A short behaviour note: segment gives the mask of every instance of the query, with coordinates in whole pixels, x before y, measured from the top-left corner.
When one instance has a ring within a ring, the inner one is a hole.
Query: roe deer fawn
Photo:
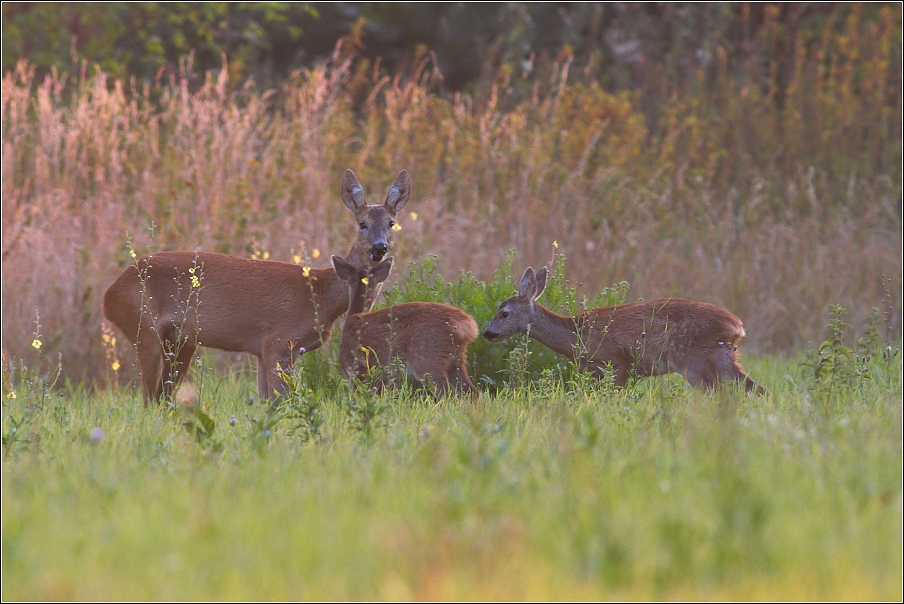
[[[535,301],[546,287],[548,272],[545,266],[536,273],[529,266],[521,277],[518,294],[502,302],[495,317],[484,332],[486,339],[493,341],[518,333],[524,333],[575,362],[583,369],[602,377],[607,363],[611,363],[616,385],[623,386],[632,374],[642,377],[678,372],[684,375],[693,386],[714,387],[725,377],[743,383],[747,391],[754,390],[761,394],[766,392],[744,372],[738,363],[737,343],[745,334],[741,321],[728,310],[709,303],[671,298],[637,302],[588,310],[573,317],[558,315]]]
[[[386,369],[380,380],[380,388],[395,376],[391,375],[391,364],[398,357],[407,374],[422,383],[429,378],[435,385],[437,394],[443,395],[451,388],[459,394],[479,395],[467,373],[466,351],[468,346],[478,335],[478,327],[474,319],[462,310],[445,304],[422,302],[407,302],[373,312],[363,313],[369,289],[387,279],[393,262],[391,257],[372,267],[357,267],[333,255],[332,259],[338,278],[348,283],[349,293],[348,311],[342,331],[339,360],[343,370],[349,379],[361,379],[374,365]]]
[[[337,277],[333,268],[315,269],[282,262],[253,260],[215,253],[177,251],[148,254],[126,269],[104,294],[103,314],[124,333],[137,351],[145,404],[164,395],[169,398],[183,377],[198,346],[252,354],[258,358],[258,396],[263,399],[286,389],[276,371],[278,367],[288,369],[300,352],[316,349],[328,340],[333,322],[348,308],[348,284]],[[350,169],[345,172],[340,195],[358,225],[357,235],[345,259],[354,267],[381,262],[391,245],[395,217],[410,198],[409,174],[403,169],[391,185],[383,205],[367,205],[363,189]]]

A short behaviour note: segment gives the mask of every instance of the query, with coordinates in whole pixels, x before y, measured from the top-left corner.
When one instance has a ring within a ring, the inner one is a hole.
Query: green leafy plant
[[[216,429],[216,422],[203,408],[193,406],[184,408],[181,412],[182,418],[182,424],[187,433],[191,435],[202,449],[213,454],[220,454],[224,449],[224,444],[219,440],[214,438],[214,434]]]
[[[325,421],[322,408],[328,391],[321,388],[315,390],[308,386],[303,365],[297,364],[292,372],[282,372],[280,375],[287,387],[286,392],[283,396],[279,408],[285,419],[292,424],[288,431],[292,435],[299,435],[304,442],[311,441],[317,442],[322,436],[321,431]]]
[[[381,382],[387,370],[380,366],[372,366],[362,379],[351,383],[351,392],[346,404],[345,409],[349,426],[363,437],[369,443],[378,429],[387,427],[388,423],[387,416],[389,409],[381,392]]]

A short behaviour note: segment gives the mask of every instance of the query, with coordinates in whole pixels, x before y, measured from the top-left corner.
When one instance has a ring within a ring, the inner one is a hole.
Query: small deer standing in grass
[[[644,377],[676,372],[685,376],[693,386],[713,388],[727,378],[743,384],[747,391],[765,392],[741,368],[738,361],[737,343],[745,334],[741,321],[728,310],[709,303],[671,298],[643,301],[588,310],[572,317],[557,314],[536,302],[546,287],[548,272],[544,266],[536,274],[529,266],[521,277],[518,294],[502,302],[495,317],[484,332],[486,339],[494,341],[519,333],[526,333],[546,346],[577,363],[581,369],[603,377],[607,364],[611,363],[616,386],[624,386],[631,376]]]
[[[384,371],[379,383],[381,387],[394,378],[392,365],[395,359],[399,359],[407,375],[423,383],[429,381],[435,385],[437,394],[442,396],[451,389],[458,393],[478,396],[478,391],[467,375],[466,347],[478,336],[478,326],[474,319],[462,310],[445,304],[422,302],[410,302],[367,313],[363,312],[371,289],[388,278],[392,263],[391,257],[372,267],[357,267],[333,255],[332,260],[338,277],[349,284],[349,304],[341,339],[339,361],[344,373],[351,379],[361,379],[374,367],[381,367]]]
[[[145,404],[171,395],[185,374],[197,346],[252,354],[258,359],[258,394],[263,399],[286,390],[276,368],[288,369],[299,353],[319,348],[329,337],[333,322],[348,308],[348,284],[338,279],[333,268],[316,269],[283,262],[254,260],[214,253],[175,251],[147,255],[125,270],[105,293],[103,307],[106,318],[118,327],[135,347],[140,368]],[[342,179],[341,198],[356,220],[357,235],[345,261],[356,267],[381,262],[391,245],[395,217],[408,200],[410,192],[409,174],[404,170],[394,179],[383,205],[367,205],[362,187],[349,169]]]

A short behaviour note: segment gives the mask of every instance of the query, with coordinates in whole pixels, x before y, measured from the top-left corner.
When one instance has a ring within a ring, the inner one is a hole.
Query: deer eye
[[[507,311],[502,311],[499,315],[503,318],[508,318],[510,313]]]
[[[365,230],[368,228],[366,223],[364,222],[359,223],[360,230]]]
[[[390,220],[389,222],[389,226],[390,228],[394,226],[395,225],[395,221],[394,220]]]

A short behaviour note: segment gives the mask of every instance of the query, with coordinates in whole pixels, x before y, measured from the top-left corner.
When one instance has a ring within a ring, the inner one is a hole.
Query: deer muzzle
[[[370,249],[371,259],[375,262],[379,262],[384,258],[388,251],[388,245],[384,242],[379,242],[373,244]]]

